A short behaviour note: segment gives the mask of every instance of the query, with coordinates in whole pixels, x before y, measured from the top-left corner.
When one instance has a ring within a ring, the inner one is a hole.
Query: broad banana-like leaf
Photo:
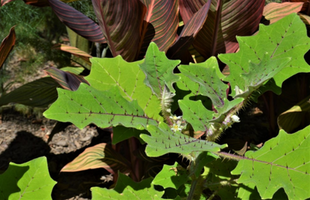
[[[161,51],[166,51],[175,41],[177,37],[177,31],[179,24],[178,0],[140,0],[143,2],[147,9],[146,15],[145,15],[144,19],[146,23],[152,26],[144,26],[144,37],[148,42],[152,37],[151,41],[155,42],[160,50]],[[152,35],[152,31],[147,29],[153,28],[155,32],[155,35]],[[144,44],[147,46],[142,49],[146,49],[148,44]]]
[[[82,77],[69,72],[63,71],[59,69],[53,67],[49,67],[49,68],[45,70],[50,76],[54,79],[65,89],[74,91],[77,90],[81,82],[88,84],[88,82]]]
[[[236,35],[240,36],[251,35],[257,30],[259,23],[261,19],[265,1],[261,0],[254,1],[250,0],[212,0],[207,19],[202,29],[198,34],[194,42],[194,46],[199,53],[206,58],[208,58],[219,53],[231,53],[236,51],[239,47],[236,39]],[[180,0],[180,13],[185,24],[189,22],[192,17],[208,0]]]
[[[208,1],[205,5],[200,8],[198,12],[196,12],[190,20],[185,25],[177,40],[174,45],[170,47],[166,55],[170,58],[179,58],[183,60],[182,58],[184,54],[184,51],[187,50],[194,40],[194,39],[199,32],[202,28],[207,18],[209,9],[211,4],[211,0],[208,0]]]
[[[61,21],[67,26],[78,34],[91,41],[94,42],[104,43],[105,41],[104,37],[100,28],[96,23],[82,13],[73,8],[65,3],[59,0],[48,0],[50,5],[54,12],[60,20]]]
[[[146,8],[144,4],[138,0],[128,0],[124,1],[108,0],[92,0],[94,10],[98,20],[104,36],[106,39],[110,50],[113,56],[121,55],[125,60],[129,61],[133,61],[136,57],[138,53],[139,47],[139,43],[141,39],[142,35],[142,29],[144,17],[146,12]]]
[[[62,168],[61,172],[74,172],[86,170],[91,169],[103,168],[107,170],[108,172],[113,174],[118,172],[119,171],[122,173],[127,173],[131,171],[131,165],[128,160],[127,160],[120,154],[114,150],[111,146],[111,145],[105,143],[101,143],[92,147],[88,147],[85,151],[78,156],[71,162]]]
[[[0,106],[5,105],[9,103],[16,103],[37,107],[46,107],[57,99],[57,94],[56,87],[59,87],[59,84],[53,79],[49,77],[45,77],[26,84],[5,95],[1,96],[0,101]]]
[[[58,45],[55,47],[61,50],[72,54],[76,56],[81,58],[88,63],[91,64],[89,59],[92,57],[92,56],[84,51],[81,50],[75,47],[69,45],[62,44]]]
[[[263,13],[264,17],[268,20],[270,20],[270,23],[273,23],[292,13],[296,13],[301,11],[302,8],[304,3],[302,2],[286,2],[284,3],[270,3],[265,6]]]
[[[4,38],[0,46],[0,69],[11,51],[15,44],[16,37],[15,30],[15,26],[10,29],[10,32],[8,36]]]

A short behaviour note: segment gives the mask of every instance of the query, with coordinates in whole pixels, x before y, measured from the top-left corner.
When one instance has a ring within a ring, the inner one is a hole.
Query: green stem
[[[195,199],[194,198],[195,192],[197,184],[199,179],[195,179],[194,181],[193,179],[191,186],[189,194],[187,198],[187,200]]]

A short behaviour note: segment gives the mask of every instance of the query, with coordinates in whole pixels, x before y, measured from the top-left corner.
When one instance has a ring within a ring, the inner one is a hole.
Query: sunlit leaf
[[[56,183],[50,176],[48,169],[47,161],[46,157],[39,157],[28,162],[21,164],[10,163],[9,168],[2,174],[0,174],[0,189],[1,199],[8,199],[13,200],[18,199],[22,200],[37,199],[38,197],[41,199],[52,199],[51,193],[53,188]]]
[[[274,2],[267,4],[264,9],[263,14],[266,19],[269,20],[271,24],[275,22],[292,13],[296,13],[301,11],[302,8],[304,3],[302,2],[291,2],[277,3]]]
[[[90,64],[90,61],[89,60],[92,56],[85,52],[75,47],[69,45],[61,44],[57,47],[61,50],[72,54],[83,59],[85,61]]]
[[[309,174],[310,164],[309,160],[310,156],[310,125],[304,129],[293,134],[288,134],[282,130],[279,132],[278,136],[267,141],[262,148],[256,151],[249,151],[246,153],[244,158],[239,161],[237,166],[231,173],[235,175],[239,174],[241,175],[237,182],[246,185],[255,185],[262,199],[271,198],[278,189],[283,188],[289,199],[305,199],[310,198],[310,190],[308,190],[310,183],[310,176]]]
[[[101,143],[94,146],[86,148],[85,150],[72,161],[66,165],[62,168],[61,172],[74,172],[92,169],[103,168],[107,170],[109,172],[113,174],[118,172],[119,171],[122,173],[127,173],[131,171],[131,166],[129,162],[120,154],[114,150],[111,146],[111,145],[105,143]]]

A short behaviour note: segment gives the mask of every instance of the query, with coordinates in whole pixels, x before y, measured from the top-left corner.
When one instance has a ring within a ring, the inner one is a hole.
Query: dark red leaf
[[[54,67],[50,67],[44,70],[54,79],[65,89],[74,91],[77,90],[81,82],[88,84],[88,83],[83,77],[76,75],[72,73],[63,71]]]
[[[263,13],[263,14],[268,21],[269,19],[271,24],[275,22],[292,13],[296,13],[301,11],[302,8],[304,3],[302,2],[287,2],[285,3],[269,3],[269,4],[265,6]]]
[[[219,0],[212,0],[207,19],[202,29],[198,34],[194,42],[194,46],[197,51],[206,58],[208,58],[219,53],[230,53],[235,52],[238,48],[238,44],[236,40],[236,36],[252,35],[257,29],[262,16],[265,0],[233,0],[229,1]],[[193,16],[208,0],[180,0],[180,11],[182,18],[186,24]]]
[[[64,3],[59,0],[48,0],[54,12],[63,23],[78,34],[82,36],[90,41],[95,42],[104,43],[106,42],[99,26],[93,21],[82,13],[78,11],[70,6]]]
[[[50,77],[45,77],[26,84],[16,89],[9,93],[2,96],[1,95],[0,102],[0,106],[5,105],[9,103],[16,103],[37,107],[45,107],[54,102],[57,98],[57,94],[56,87],[59,87],[59,85],[55,80]]]
[[[140,0],[128,0],[124,1],[114,0],[92,0],[94,8],[95,13],[97,17],[104,36],[106,39],[110,50],[113,56],[121,55],[124,59],[128,61],[132,61],[138,56],[140,47],[139,48],[139,44],[141,40],[142,34],[142,29],[144,24],[143,20],[146,12],[146,8]]]
[[[144,26],[145,37],[147,41],[151,37],[151,41],[155,42],[161,51],[167,51],[170,46],[174,43],[177,37],[177,32],[179,20],[178,5],[178,0],[141,0],[147,8],[147,11],[144,19],[148,26]],[[154,33],[152,29],[155,31],[155,36]],[[151,31],[147,30],[151,28]],[[148,25],[151,24],[151,26]]]
[[[3,40],[0,46],[0,69],[11,51],[15,44],[16,36],[15,31],[15,27],[12,27],[10,30],[9,35],[3,39]]]
[[[185,50],[187,50],[194,40],[194,39],[203,26],[207,18],[209,9],[210,8],[211,0],[207,0],[209,1],[201,7],[198,12],[195,13],[190,20],[188,20],[183,29],[178,39],[174,45],[168,50],[167,55],[170,58],[174,58],[174,59],[178,58],[182,59]]]

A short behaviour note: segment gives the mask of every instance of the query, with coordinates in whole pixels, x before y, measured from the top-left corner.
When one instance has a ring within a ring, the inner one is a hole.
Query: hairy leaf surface
[[[306,199],[310,197],[310,190],[308,190],[310,183],[310,125],[304,129],[293,134],[288,134],[282,130],[280,131],[278,136],[267,141],[262,148],[256,151],[249,151],[245,154],[245,158],[240,161],[237,166],[232,172],[233,175],[242,174],[238,180],[238,183],[249,184],[255,184],[262,198],[272,198],[273,194],[280,188],[284,189],[289,199]]]
[[[170,92],[175,92],[173,87],[172,84],[177,81],[179,77],[173,73],[174,68],[181,62],[178,60],[169,60],[166,56],[164,52],[159,51],[159,50],[155,43],[151,43],[146,54],[146,56],[143,63],[139,65],[141,69],[142,69],[145,74],[145,78],[144,83],[152,89],[153,93],[154,93],[159,97],[161,97],[166,84],[169,89]]]
[[[91,123],[93,123],[100,127],[105,128],[111,126],[115,126],[120,124],[127,127],[133,127],[139,129],[143,128],[148,124],[156,125],[158,122],[145,115],[142,109],[135,100],[129,102],[119,94],[119,90],[115,87],[107,91],[100,91],[82,82],[79,89],[73,92],[61,89],[57,89],[59,98],[57,100],[43,115],[51,119],[55,119],[62,122],[73,122],[77,127],[82,128]]]

